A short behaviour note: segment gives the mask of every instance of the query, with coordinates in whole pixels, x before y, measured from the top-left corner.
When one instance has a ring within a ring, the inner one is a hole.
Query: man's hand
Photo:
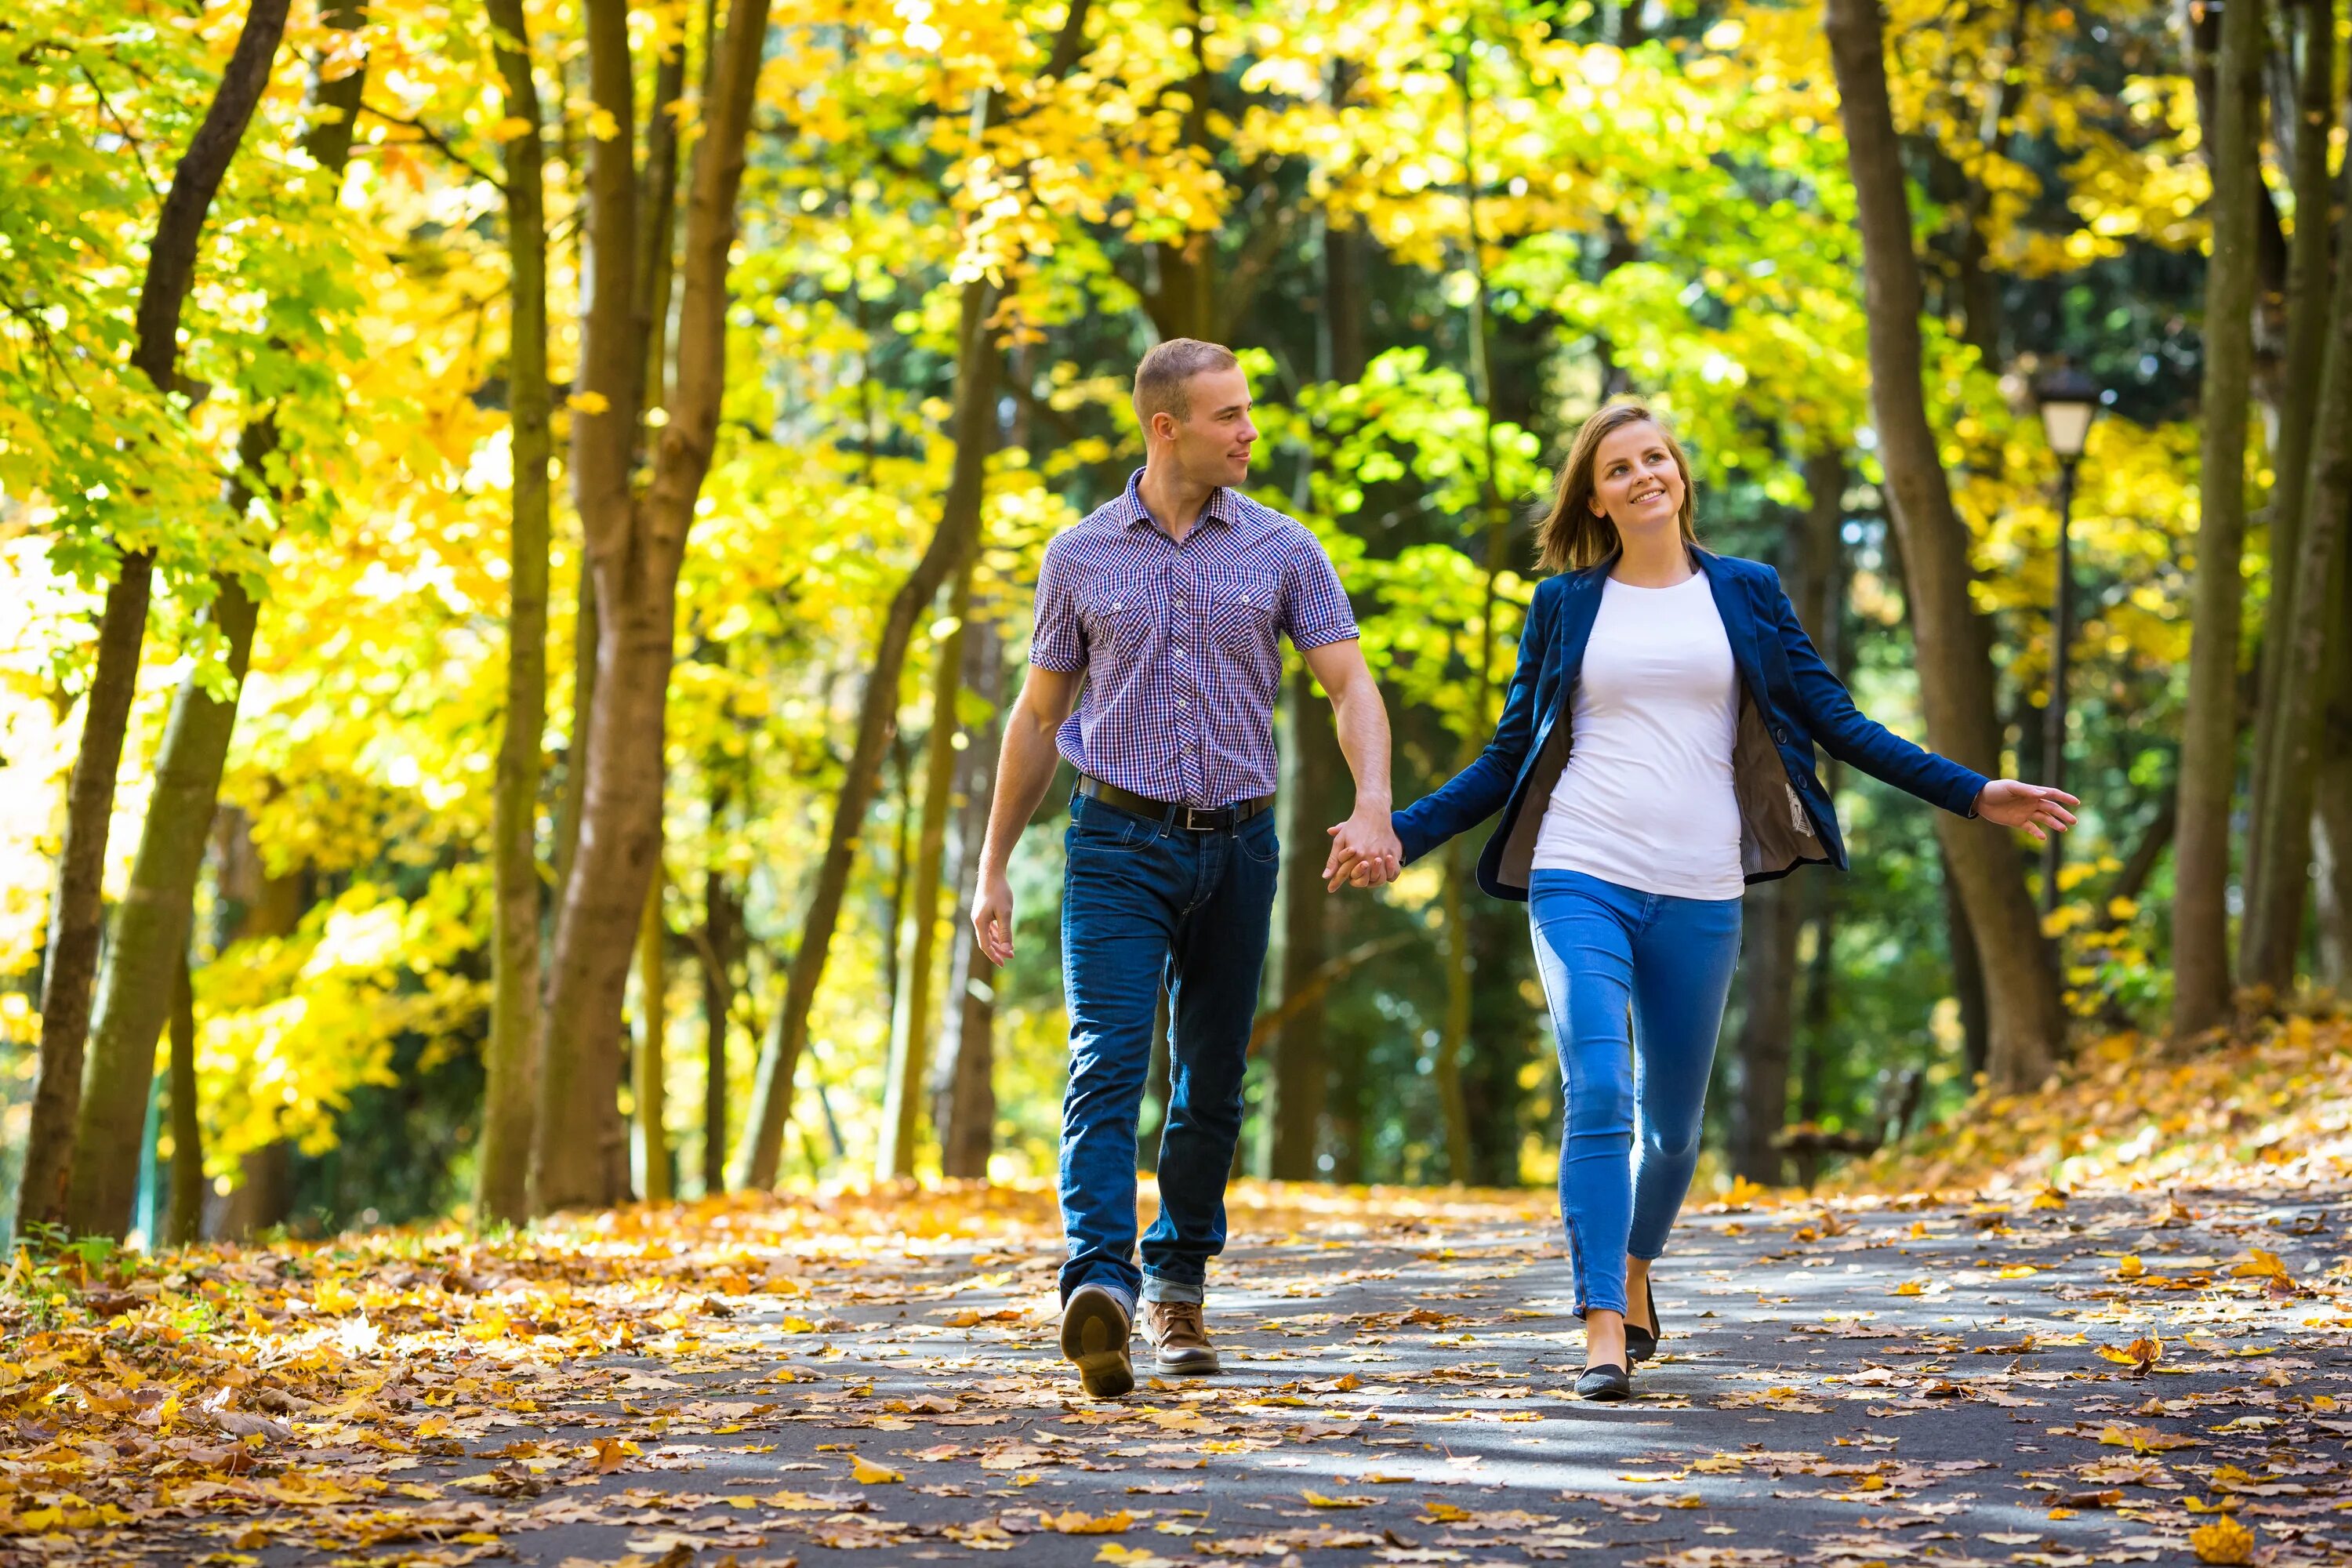
[[[1387,807],[1360,805],[1350,818],[1326,830],[1333,841],[1323,873],[1328,890],[1336,890],[1344,883],[1360,888],[1377,887],[1396,879],[1403,859],[1402,845],[1393,830]]]
[[[2080,805],[2079,799],[2058,789],[2004,779],[1988,782],[1975,801],[1975,812],[1980,818],[2011,828],[2022,828],[2037,841],[2045,841],[2049,832],[2063,832],[2076,822],[2072,808]]]
[[[983,869],[979,880],[972,919],[977,943],[992,963],[1001,966],[1009,962],[1013,952],[1013,900],[1007,878],[1002,869]]]

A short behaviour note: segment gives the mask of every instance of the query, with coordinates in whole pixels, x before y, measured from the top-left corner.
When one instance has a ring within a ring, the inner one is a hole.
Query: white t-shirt
[[[1606,581],[1574,694],[1570,751],[1541,820],[1532,859],[1533,868],[1576,870],[1645,892],[1706,900],[1742,896],[1741,827],[1733,770],[1738,699],[1738,674],[1727,636],[1703,572],[1676,585],[1654,590]]]

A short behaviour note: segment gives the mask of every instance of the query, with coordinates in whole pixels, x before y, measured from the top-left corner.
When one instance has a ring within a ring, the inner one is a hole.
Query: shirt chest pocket
[[[1273,650],[1281,606],[1280,580],[1272,574],[1238,571],[1220,574],[1205,582],[1210,634],[1217,645],[1236,654],[1263,653]]]
[[[1081,600],[1080,616],[1093,651],[1131,654],[1140,648],[1148,637],[1150,616],[1146,588],[1131,582],[1112,581],[1102,584]]]

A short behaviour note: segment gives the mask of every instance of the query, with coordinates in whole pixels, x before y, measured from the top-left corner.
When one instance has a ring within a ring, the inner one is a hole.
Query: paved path
[[[609,1359],[549,1364],[489,1352],[405,1365],[375,1398],[413,1454],[326,1447],[309,1459],[392,1481],[362,1509],[289,1506],[205,1513],[168,1534],[144,1527],[116,1544],[184,1561],[191,1527],[230,1561],[319,1562],[381,1540],[366,1561],[697,1563],[964,1562],[971,1551],[1011,1550],[1020,1564],[1270,1563],[1628,1563],[1681,1568],[1765,1568],[1780,1563],[2077,1565],[2191,1559],[2189,1533],[2225,1507],[2254,1532],[2263,1564],[2352,1561],[2347,1437],[2352,1437],[2351,1261],[2342,1195],[2180,1194],[1871,1209],[1689,1215],[1658,1275],[1665,1356],[1637,1373],[1633,1402],[1589,1405],[1566,1394],[1582,1358],[1567,1260],[1543,1202],[1372,1218],[1349,1206],[1273,1216],[1288,1233],[1243,1234],[1213,1279],[1211,1325],[1228,1368],[1220,1378],[1146,1384],[1126,1401],[1088,1402],[1054,1352],[1050,1259],[996,1240],[866,1240],[803,1249],[782,1273],[751,1245],[718,1275],[706,1257]]]

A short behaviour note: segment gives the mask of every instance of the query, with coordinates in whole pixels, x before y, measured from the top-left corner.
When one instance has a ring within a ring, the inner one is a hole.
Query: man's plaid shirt
[[[1139,496],[1139,469],[1122,493],[1049,543],[1038,582],[1030,661],[1043,669],[1087,674],[1076,712],[1058,731],[1058,749],[1081,773],[1153,800],[1211,808],[1272,794],[1277,785],[1272,721],[1283,673],[1279,635],[1302,650],[1358,637],[1358,628],[1334,568],[1319,542],[1305,526],[1225,488],[1216,490],[1181,546],[1151,519]]]

